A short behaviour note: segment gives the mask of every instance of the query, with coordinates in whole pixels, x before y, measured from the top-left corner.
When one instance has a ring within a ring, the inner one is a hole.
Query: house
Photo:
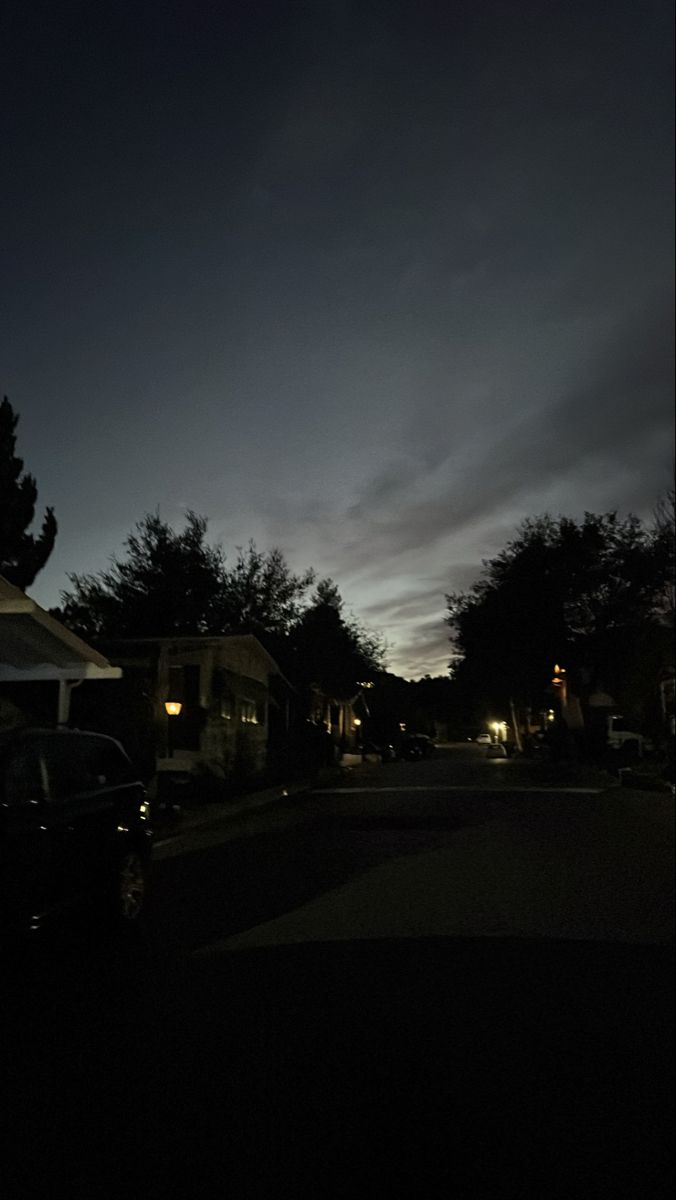
[[[89,680],[99,687],[102,681],[118,680],[123,675],[119,666],[112,666],[106,657],[79,638],[19,589],[0,575],[0,728],[26,723],[66,725],[69,721],[73,690]]]
[[[289,728],[292,689],[273,658],[253,635],[118,639],[101,644],[106,654],[123,672],[123,679],[96,696],[96,712],[84,711],[88,697],[79,695],[74,706],[74,717],[113,729],[135,759],[144,764],[147,777],[208,777],[214,780],[244,779],[260,775],[269,764],[271,747],[283,740]]]
[[[361,761],[362,751],[367,722],[370,713],[361,689],[354,695],[347,697],[341,697],[329,693],[317,685],[310,687],[310,720],[317,729],[325,731],[333,748],[332,757],[333,761],[341,761],[347,766],[353,761]]]

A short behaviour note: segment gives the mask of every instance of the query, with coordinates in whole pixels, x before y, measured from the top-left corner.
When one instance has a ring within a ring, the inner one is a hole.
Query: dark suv
[[[434,753],[435,746],[433,741],[429,736],[422,734],[413,734],[406,737],[401,744],[400,754],[403,759],[410,760],[416,760],[429,757]]]
[[[100,734],[66,730],[22,729],[0,735],[0,920],[7,931],[42,928],[63,914],[78,909],[111,917],[123,927],[136,924],[143,908],[151,850],[150,812],[145,789],[119,742]]]

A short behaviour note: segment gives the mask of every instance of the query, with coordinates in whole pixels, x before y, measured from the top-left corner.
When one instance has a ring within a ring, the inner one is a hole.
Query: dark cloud
[[[435,675],[446,674],[451,658],[451,646],[449,640],[449,631],[443,622],[443,611],[440,616],[431,618],[426,621],[420,621],[409,627],[409,633],[399,637],[397,648],[397,661],[403,677],[418,678],[426,674]],[[406,664],[415,664],[414,669],[407,668]]]
[[[647,512],[672,469],[671,297],[673,293],[672,6],[661,0],[503,2],[460,0],[451,4],[336,0],[322,4],[213,6],[70,6],[46,14],[28,0],[16,8],[6,38],[0,249],[4,264],[0,380],[21,414],[21,452],[39,481],[41,503],[54,504],[61,527],[55,553],[37,583],[38,598],[53,603],[68,571],[100,569],[142,513],[156,508],[177,523],[187,505],[210,515],[212,532],[229,549],[253,536],[262,544],[279,543],[297,568],[311,563],[337,580],[349,604],[388,634],[394,666],[409,676],[445,667],[443,592],[467,585],[528,512],[618,508]]]
[[[322,532],[331,548],[332,569],[338,576],[352,580],[355,591],[365,598],[374,591],[379,597],[361,604],[366,619],[385,628],[394,642],[397,664],[444,655],[448,653],[443,634],[444,591],[468,588],[481,571],[480,558],[495,553],[526,515],[546,510],[581,515],[585,508],[649,511],[660,487],[667,486],[671,464],[673,349],[670,298],[658,293],[645,303],[643,311],[614,322],[584,361],[563,363],[561,375],[582,377],[546,406],[533,403],[528,413],[506,411],[496,418],[489,437],[474,443],[465,433],[464,452],[430,445],[427,467],[419,441],[410,457],[389,464],[365,484],[358,499],[343,513],[305,514],[301,526]],[[427,577],[431,562],[438,566],[445,560],[447,575]],[[457,554],[474,546],[477,556],[473,562],[458,561]],[[425,581],[425,586],[401,591],[403,578]],[[409,631],[405,644],[396,638],[396,630]],[[390,578],[395,595],[382,595]]]
[[[415,482],[421,479],[409,462],[399,468],[390,466],[366,486],[364,498],[349,508],[346,517],[362,521],[360,530],[347,544],[347,554],[353,567],[366,563],[376,554],[386,562],[423,544],[431,551],[439,540],[485,523],[506,508],[518,508],[522,498],[546,494],[554,482],[569,480],[572,507],[578,508],[574,481],[590,462],[595,471],[623,476],[626,465],[659,435],[664,437],[662,476],[669,470],[668,449],[672,424],[673,369],[673,311],[662,296],[654,300],[644,311],[618,325],[598,349],[596,361],[576,364],[585,380],[556,400],[523,414],[503,417],[488,434],[491,444],[471,456],[467,467],[455,450],[448,451],[444,470],[431,497],[416,501]],[[645,478],[644,503],[650,503],[655,490],[655,478]],[[618,493],[616,503],[621,505],[623,497]]]

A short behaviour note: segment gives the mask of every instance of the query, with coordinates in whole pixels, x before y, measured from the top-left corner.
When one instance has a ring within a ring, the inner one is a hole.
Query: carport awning
[[[0,576],[0,682],[7,682],[92,679],[108,679],[121,678],[121,668],[111,666],[107,659],[74,634],[20,590]]]

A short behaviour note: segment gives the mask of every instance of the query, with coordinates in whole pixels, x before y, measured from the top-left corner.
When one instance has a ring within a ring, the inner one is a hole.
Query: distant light
[[[492,727],[493,730],[497,735],[500,731],[501,727],[501,723],[499,722],[493,722]]]
[[[181,702],[175,701],[165,701],[165,710],[168,716],[176,716],[180,715],[183,706]]]
[[[399,725],[400,731],[404,732],[406,729],[406,723],[404,722],[400,722]]]
[[[361,719],[357,718],[354,718],[353,722],[353,726],[356,727],[360,727],[362,723]]]

